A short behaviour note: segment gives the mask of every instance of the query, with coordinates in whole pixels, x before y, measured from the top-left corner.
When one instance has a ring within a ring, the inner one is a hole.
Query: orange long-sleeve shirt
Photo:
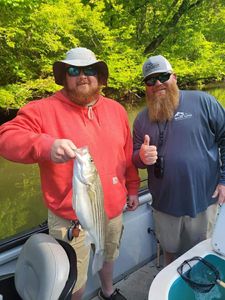
[[[101,179],[103,188],[105,210],[109,218],[113,218],[121,213],[126,202],[127,195],[133,195],[137,194],[139,185],[139,178],[136,169],[132,163],[132,142],[128,120],[126,111],[120,104],[113,100],[100,96],[98,102],[90,108],[79,106],[69,100],[60,91],[49,97],[44,99],[33,101],[20,109],[16,118],[4,124],[0,128],[0,155],[9,160],[22,163],[39,163],[42,188],[45,202],[47,207],[54,213],[62,218],[71,219],[75,219],[76,215],[72,207],[72,190],[73,160],[64,163],[56,164],[50,159],[51,147],[55,139],[70,139],[77,147],[88,146],[95,163]]]

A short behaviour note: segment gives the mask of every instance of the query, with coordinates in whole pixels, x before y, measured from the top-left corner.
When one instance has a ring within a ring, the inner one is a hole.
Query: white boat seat
[[[48,300],[71,299],[71,293],[76,281],[77,272],[76,271],[76,255],[74,250],[68,243],[58,240],[56,241],[54,238],[47,234],[41,233],[32,235],[23,246],[17,261],[15,273],[15,286],[18,293],[23,300]]]

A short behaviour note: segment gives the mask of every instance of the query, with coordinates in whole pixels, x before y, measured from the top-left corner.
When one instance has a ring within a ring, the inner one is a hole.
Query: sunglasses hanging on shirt
[[[158,155],[158,157],[155,164],[154,165],[154,176],[157,178],[163,178],[165,167],[165,160],[163,155]],[[160,126],[159,122],[157,122],[157,124],[159,132],[158,148],[158,152],[160,153],[162,149],[162,147],[165,141],[165,134],[167,127],[168,121],[166,121],[164,125],[163,130]]]

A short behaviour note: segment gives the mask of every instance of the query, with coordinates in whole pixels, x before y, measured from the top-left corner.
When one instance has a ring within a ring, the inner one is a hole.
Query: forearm
[[[147,167],[142,161],[139,155],[139,150],[135,150],[133,153],[133,157],[132,157],[134,165],[138,168],[143,169],[145,169]]]
[[[34,133],[24,130],[14,128],[10,127],[11,128],[3,128],[0,132],[0,155],[9,160],[22,163],[34,163],[46,160],[50,160],[51,151],[51,147],[55,139],[46,134],[40,134]]]
[[[37,101],[34,101],[21,108],[18,113],[16,117],[10,121],[3,124],[0,128],[0,155],[9,160],[17,162],[26,163],[34,163],[51,159],[51,147],[56,137],[46,134],[46,131],[43,127],[43,121],[41,112]]]

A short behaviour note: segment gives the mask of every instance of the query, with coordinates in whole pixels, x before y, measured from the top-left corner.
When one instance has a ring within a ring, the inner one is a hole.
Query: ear
[[[176,73],[172,73],[173,78],[177,83],[177,77]]]
[[[104,77],[103,74],[99,73],[97,74],[98,82],[98,83],[100,87],[105,86],[106,87],[107,86],[107,82]]]

